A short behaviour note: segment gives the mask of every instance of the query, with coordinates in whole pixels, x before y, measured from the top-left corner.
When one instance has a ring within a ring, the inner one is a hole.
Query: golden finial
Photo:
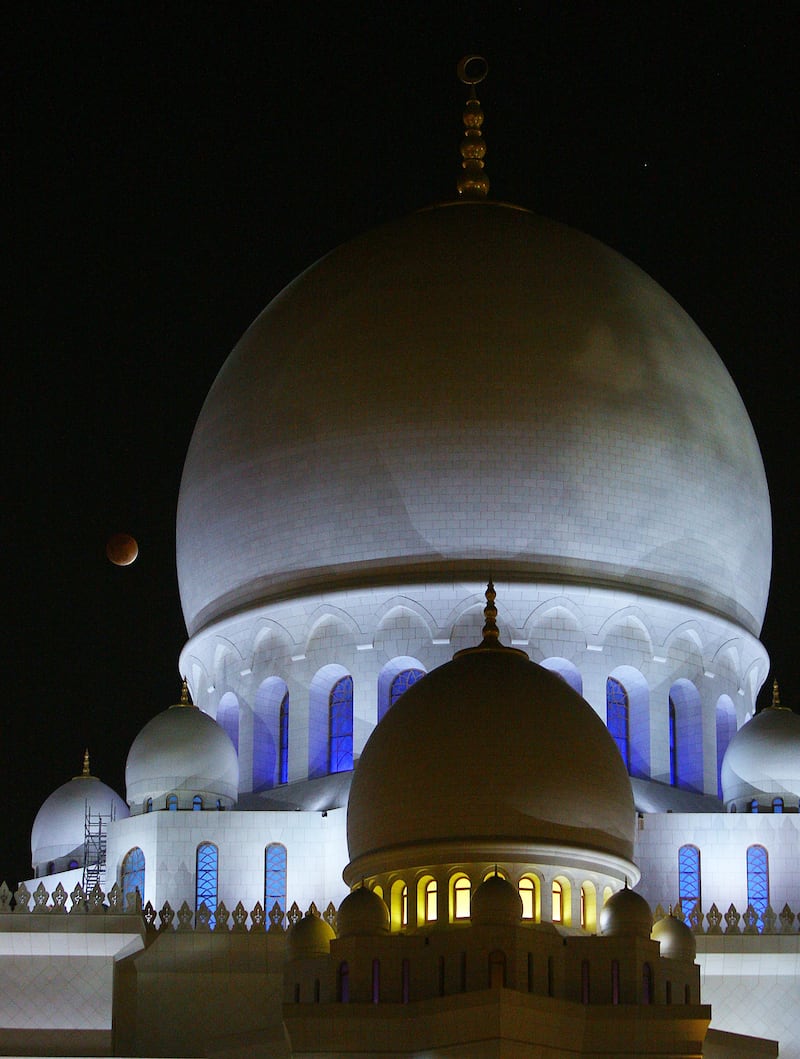
[[[193,705],[190,698],[187,680],[185,676],[182,679],[180,700],[179,704],[180,706],[189,707]]]
[[[90,769],[90,761],[88,748],[85,748],[83,759],[82,776],[83,777],[87,778],[91,776]]]
[[[528,655],[520,649],[503,645],[499,640],[499,631],[496,623],[497,611],[495,604],[496,594],[493,582],[490,578],[485,592],[486,604],[484,608],[484,625],[482,631],[482,642],[477,646],[463,649],[455,653],[453,657],[457,658],[468,653],[489,650],[500,650],[506,652],[512,652],[528,660]]]
[[[776,679],[774,679],[772,689],[772,707],[781,707],[780,695],[778,683]]]
[[[485,170],[486,145],[481,130],[484,118],[484,114],[476,95],[475,86],[484,80],[488,72],[488,64],[482,56],[470,55],[465,57],[458,63],[457,74],[462,83],[469,87],[470,93],[463,112],[464,136],[460,149],[462,160],[461,166],[463,171],[456,182],[459,198],[480,200],[487,197],[490,185]]]

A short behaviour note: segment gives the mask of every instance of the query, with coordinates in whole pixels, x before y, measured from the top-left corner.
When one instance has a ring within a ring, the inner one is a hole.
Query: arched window
[[[464,920],[469,919],[470,915],[471,895],[471,886],[470,881],[466,876],[461,876],[455,880],[453,887],[453,919],[458,920]]]
[[[424,905],[424,920],[429,923],[437,921],[437,907],[438,901],[437,884],[435,880],[429,880],[425,886]]]
[[[178,810],[178,799],[176,794],[172,794],[167,797],[166,804],[167,810],[175,812]]]
[[[201,795],[194,795],[192,802],[192,807],[193,811],[201,811],[203,808],[203,801]]]
[[[587,881],[581,885],[580,892],[580,924],[583,929],[590,931],[595,931],[597,924],[597,895],[595,886],[591,882]]]
[[[400,656],[393,659],[384,666],[378,677],[377,698],[377,719],[379,723],[389,710],[405,692],[411,686],[425,675],[425,671],[418,660],[410,656]]]
[[[763,929],[763,916],[769,903],[769,880],[768,857],[766,849],[758,844],[747,848],[747,895],[748,905],[752,906],[758,917],[758,928],[759,934]]]
[[[232,692],[228,691],[224,693],[220,699],[217,709],[216,718],[217,722],[226,732],[238,753],[239,745],[239,725],[240,711],[238,697]]]
[[[774,798],[772,803],[773,813],[782,814],[784,809],[784,803],[781,797]]]
[[[562,923],[564,914],[563,901],[563,888],[561,882],[557,880],[553,880],[552,887],[552,923]]]
[[[408,888],[405,884],[402,889],[400,897],[401,905],[401,925],[405,928],[408,924]]]
[[[759,807],[757,799],[753,799],[750,803],[749,809],[752,814],[757,814],[759,811]]]
[[[672,697],[669,698],[669,753],[670,775],[670,785],[677,786],[678,779],[677,756],[677,739],[676,712],[674,703]]]
[[[123,858],[121,870],[121,882],[123,907],[128,908],[128,896],[138,890],[140,899],[144,903],[145,883],[145,859],[143,851],[138,847],[134,847]]]
[[[289,739],[289,694],[287,690],[281,702],[279,713],[279,754],[278,783],[283,784],[288,783],[288,761]]]
[[[282,912],[286,912],[287,868],[287,852],[285,846],[279,843],[272,843],[265,848],[265,901],[263,905],[268,916],[277,902]]]
[[[329,770],[331,774],[353,770],[353,681],[351,676],[347,675],[336,682],[331,690],[329,698]]]
[[[618,747],[626,767],[630,772],[629,712],[629,702],[626,690],[622,683],[610,676],[607,680],[607,726]]]
[[[692,845],[685,845],[680,847],[678,855],[679,897],[683,913],[687,918],[692,911],[701,901],[700,856],[700,852],[698,848]]]
[[[537,881],[531,877],[525,876],[520,880],[518,888],[520,897],[522,901],[522,918],[525,920],[538,921],[540,916],[539,905],[539,895]]]
[[[196,898],[195,907],[196,911],[204,903],[211,914],[209,924],[213,930],[215,923],[215,915],[217,904],[218,880],[218,849],[213,843],[202,843],[197,847],[196,860]]]
[[[148,813],[152,812],[153,804],[153,800],[150,796],[145,803],[145,812]]]

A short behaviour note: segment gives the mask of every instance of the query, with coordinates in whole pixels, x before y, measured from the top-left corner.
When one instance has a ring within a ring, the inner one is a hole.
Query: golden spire
[[[178,705],[185,707],[192,707],[193,705],[190,698],[187,680],[185,676],[182,679],[180,701]]]
[[[466,648],[456,652],[453,657],[457,658],[465,654],[489,650],[508,652],[519,655],[529,661],[527,653],[517,648],[504,646],[499,640],[499,631],[496,624],[497,610],[495,605],[496,593],[493,583],[490,579],[485,592],[486,604],[484,611],[484,624],[482,632],[482,642],[474,647]]]
[[[778,683],[776,679],[773,679],[771,708],[784,709],[789,709],[783,706],[780,700],[780,693]]]
[[[82,769],[81,774],[77,778],[93,778],[90,769],[90,761],[88,747],[84,751]]]
[[[457,191],[460,199],[485,200],[489,190],[489,180],[484,170],[485,162],[486,146],[481,129],[485,115],[476,96],[475,86],[484,80],[488,72],[488,64],[482,56],[470,55],[465,57],[458,63],[457,74],[462,83],[469,86],[470,94],[463,113],[464,137],[460,148],[462,173],[457,180]]]

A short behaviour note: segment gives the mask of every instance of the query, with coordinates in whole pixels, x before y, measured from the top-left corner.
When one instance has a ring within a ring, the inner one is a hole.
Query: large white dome
[[[736,388],[713,348],[683,310],[651,279],[611,249],[580,233],[516,208],[492,203],[462,203],[431,209],[366,234],[325,257],[285,289],[254,322],[224,365],[199,416],[185,465],[178,510],[177,563],[183,608],[190,636],[226,615],[299,593],[438,578],[484,578],[489,558],[495,579],[617,586],[710,609],[758,635],[763,617],[772,559],[767,485],[756,440]]]

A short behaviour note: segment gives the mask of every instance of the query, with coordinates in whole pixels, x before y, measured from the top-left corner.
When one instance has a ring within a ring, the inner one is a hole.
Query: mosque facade
[[[32,877],[15,893],[0,889],[0,1055],[452,1055],[771,1056],[800,1058],[800,718],[779,703],[756,714],[756,698],[770,671],[760,632],[771,572],[770,501],[757,441],[735,386],[713,348],[680,307],[636,266],[590,237],[484,195],[479,105],[468,103],[461,197],[371,232],[329,254],[286,288],[252,324],[223,366],[200,414],[185,463],[177,514],[177,571],[189,639],[181,654],[182,700],[147,723],[127,755],[125,800],[84,770],[45,801],[32,828]]]

